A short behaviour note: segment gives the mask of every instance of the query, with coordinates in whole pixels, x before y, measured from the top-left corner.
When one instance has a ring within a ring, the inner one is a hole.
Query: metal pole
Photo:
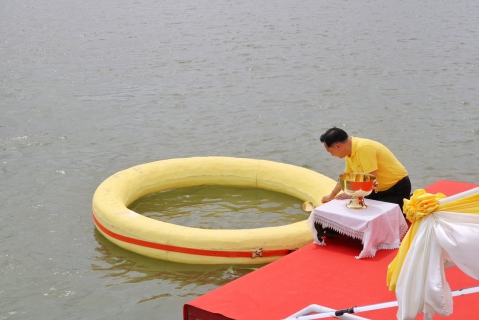
[[[285,319],[286,320],[311,320],[335,317],[335,318],[340,317],[343,319],[366,319],[349,314],[376,310],[381,309],[389,308],[399,306],[397,301],[388,302],[382,303],[359,307],[354,307],[346,309],[340,310],[336,310],[321,306],[317,305],[311,305],[304,309]],[[466,288],[452,291],[452,296],[462,296],[467,294],[478,293],[479,291],[479,286],[474,287]],[[309,315],[301,316],[306,313],[317,312],[319,313],[313,315]],[[356,318],[347,318],[347,316],[351,316]]]

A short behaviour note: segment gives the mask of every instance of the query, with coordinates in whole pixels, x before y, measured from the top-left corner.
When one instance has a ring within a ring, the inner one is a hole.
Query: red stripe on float
[[[228,257],[241,257],[252,258],[253,252],[237,251],[225,251],[209,250],[189,248],[175,246],[156,243],[138,239],[125,236],[114,232],[108,229],[97,220],[93,211],[92,214],[94,222],[99,229],[109,236],[115,239],[128,243],[144,247],[171,252],[190,254],[205,256]],[[295,250],[287,249],[279,249],[277,250],[264,250],[260,256],[264,257],[284,256]]]

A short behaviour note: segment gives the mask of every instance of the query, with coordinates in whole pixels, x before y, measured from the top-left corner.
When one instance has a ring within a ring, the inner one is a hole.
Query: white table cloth
[[[407,231],[408,226],[399,206],[396,204],[366,199],[367,209],[352,209],[345,207],[350,200],[334,200],[314,209],[311,213],[308,222],[309,227],[314,236],[314,243],[321,245],[327,245],[322,239],[318,239],[314,223],[319,223],[324,228],[332,229],[340,233],[362,241],[363,249],[356,259],[374,257],[377,250],[386,249],[397,249],[400,245],[400,241]]]

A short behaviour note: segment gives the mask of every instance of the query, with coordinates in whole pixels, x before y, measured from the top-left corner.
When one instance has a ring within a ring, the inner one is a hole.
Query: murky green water
[[[169,190],[143,197],[129,205],[130,209],[153,219],[184,226],[206,229],[248,229],[279,226],[301,221],[307,219],[309,215],[301,209],[303,201],[287,195],[263,189],[219,186],[199,186]]]

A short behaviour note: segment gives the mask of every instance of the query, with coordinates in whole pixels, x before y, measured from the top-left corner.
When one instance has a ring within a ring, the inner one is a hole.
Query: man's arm
[[[339,183],[339,181],[329,195],[325,196],[322,198],[322,202],[325,203],[330,201],[336,198],[340,199],[343,195],[346,196],[348,195],[344,194],[339,195],[341,196],[336,197],[337,194],[342,190],[340,185]]]

